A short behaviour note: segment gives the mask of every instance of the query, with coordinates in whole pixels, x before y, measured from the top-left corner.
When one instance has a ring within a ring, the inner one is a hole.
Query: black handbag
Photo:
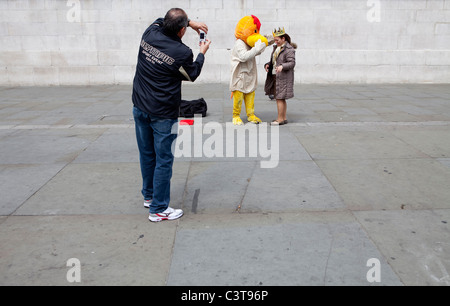
[[[188,101],[186,100],[182,100],[180,104],[180,108],[179,117],[190,118],[194,117],[194,115],[199,114],[201,114],[203,118],[204,117],[206,116],[207,110],[207,105],[206,101],[202,98],[200,98],[200,99]]]

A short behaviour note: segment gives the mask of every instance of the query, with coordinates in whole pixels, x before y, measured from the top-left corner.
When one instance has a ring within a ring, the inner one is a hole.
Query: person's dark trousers
[[[150,213],[154,214],[163,212],[168,208],[170,200],[170,182],[172,175],[172,169],[174,158],[172,150],[172,145],[177,136],[177,119],[159,119],[151,118],[150,115],[133,106],[133,113],[135,124],[137,142],[140,156],[140,163],[143,182],[142,193],[145,200],[153,200],[150,206]]]

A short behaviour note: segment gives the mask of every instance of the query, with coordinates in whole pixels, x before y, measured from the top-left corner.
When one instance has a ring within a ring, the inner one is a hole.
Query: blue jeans
[[[145,200],[153,200],[150,206],[150,214],[161,213],[169,207],[170,197],[170,182],[172,175],[172,169],[174,158],[172,151],[172,145],[177,136],[177,127],[173,125],[177,123],[177,119],[159,119],[151,118],[149,114],[144,112],[133,106],[133,114],[135,122],[136,135],[139,151],[141,172],[143,181],[142,194]]]

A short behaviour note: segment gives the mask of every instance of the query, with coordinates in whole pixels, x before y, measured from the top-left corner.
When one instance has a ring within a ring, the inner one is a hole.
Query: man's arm
[[[157,27],[162,27],[163,25],[164,18],[163,20],[163,18],[159,18],[153,22],[145,31],[143,35],[144,37],[152,28]]]
[[[208,28],[206,24],[204,23],[194,21],[190,20],[189,21],[188,26],[195,30],[198,34],[200,29],[201,30],[206,33],[208,33]]]
[[[200,52],[197,57],[197,59],[193,62],[193,56],[192,51],[188,51],[191,53],[187,57],[186,61],[183,63],[179,69],[179,72],[184,76],[185,80],[193,82],[197,79],[201,72],[204,63],[205,55],[209,48],[211,41],[207,40],[206,42],[201,43],[200,48]]]

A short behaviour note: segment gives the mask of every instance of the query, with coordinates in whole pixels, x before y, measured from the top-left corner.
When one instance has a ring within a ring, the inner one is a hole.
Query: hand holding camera
[[[206,38],[206,33],[201,30],[199,30],[199,37],[200,53],[206,54],[206,53],[208,50],[211,43],[211,41]]]
[[[200,53],[206,54],[208,50],[211,43],[211,41],[206,38],[206,35],[208,31],[208,28],[206,24],[199,22],[198,22],[191,20],[189,24],[190,27],[196,31],[199,35],[199,39]]]
[[[202,42],[206,42],[206,33],[204,31],[200,30],[199,31],[199,37],[200,45]]]

